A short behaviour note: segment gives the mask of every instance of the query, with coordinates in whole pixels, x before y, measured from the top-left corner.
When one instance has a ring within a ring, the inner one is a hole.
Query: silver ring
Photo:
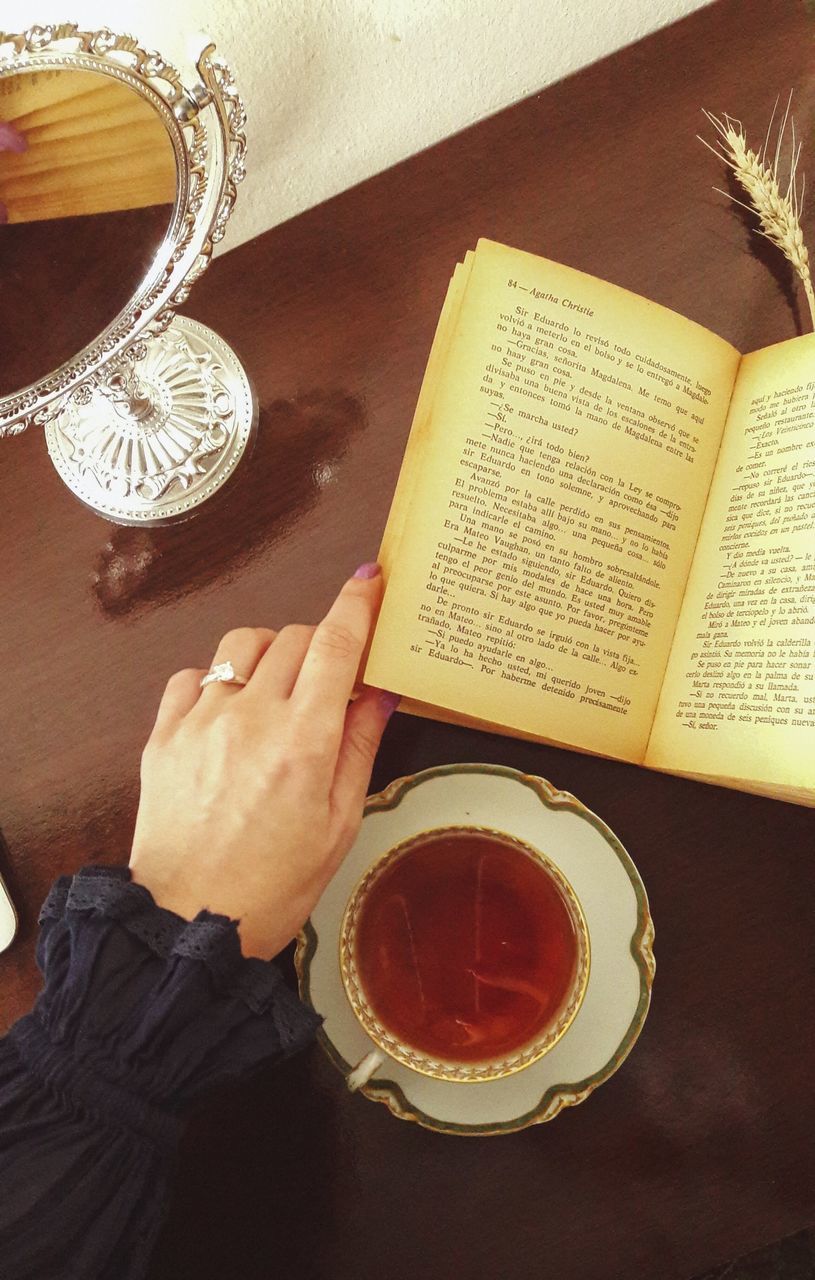
[[[236,674],[230,661],[214,665],[200,681],[201,689],[212,683],[223,683],[244,686],[248,684],[248,679]]]

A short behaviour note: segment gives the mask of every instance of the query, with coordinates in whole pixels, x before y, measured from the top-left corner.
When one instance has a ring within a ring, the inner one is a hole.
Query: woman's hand
[[[27,150],[28,144],[24,135],[11,123],[0,120],[0,151],[8,151],[18,153],[22,153]],[[0,200],[0,226],[8,221],[8,211],[6,205]]]
[[[142,790],[130,863],[133,879],[149,889],[159,904],[191,919],[202,907],[238,919],[243,954],[270,958],[296,936],[357,834],[376,749],[397,698],[369,688],[349,707],[359,663],[381,600],[381,576],[377,565],[363,565],[344,587],[324,620],[317,627],[287,626],[279,632],[247,628],[226,634],[212,663],[232,662],[235,673],[249,679],[245,687],[217,682],[200,689],[201,670],[184,670],[169,679],[142,762]]]

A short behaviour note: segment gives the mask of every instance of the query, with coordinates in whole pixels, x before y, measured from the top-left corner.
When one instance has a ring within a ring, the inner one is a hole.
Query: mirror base
[[[72,393],[44,428],[49,454],[62,479],[81,501],[106,520],[123,525],[158,525],[187,519],[231,478],[255,432],[258,406],[245,371],[231,348],[211,329],[187,317],[175,316],[164,332],[138,340],[117,360],[105,366]]]

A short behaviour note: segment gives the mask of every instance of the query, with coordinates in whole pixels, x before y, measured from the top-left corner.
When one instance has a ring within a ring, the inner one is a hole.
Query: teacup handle
[[[372,1050],[362,1058],[347,1076],[346,1081],[349,1091],[354,1092],[365,1085],[386,1060],[386,1056],[378,1050]]]

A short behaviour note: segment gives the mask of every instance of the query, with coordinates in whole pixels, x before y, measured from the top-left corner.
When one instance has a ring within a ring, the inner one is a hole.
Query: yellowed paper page
[[[647,756],[647,764],[676,771],[760,781],[765,786],[815,792],[815,335],[810,334],[745,356],[738,376],[721,450]]]
[[[573,269],[481,240],[449,326],[446,353],[426,395],[412,479],[395,508],[397,537],[385,536],[387,588],[364,679],[423,702],[526,733],[633,760],[643,757],[740,357],[730,345],[675,313]]]
[[[427,438],[430,415],[440,371],[443,367],[474,257],[474,252],[468,252],[463,264],[458,264],[451,279],[436,329],[417,404],[409,437],[378,556],[385,576],[389,578],[398,550],[416,482],[421,473],[422,450]]]

